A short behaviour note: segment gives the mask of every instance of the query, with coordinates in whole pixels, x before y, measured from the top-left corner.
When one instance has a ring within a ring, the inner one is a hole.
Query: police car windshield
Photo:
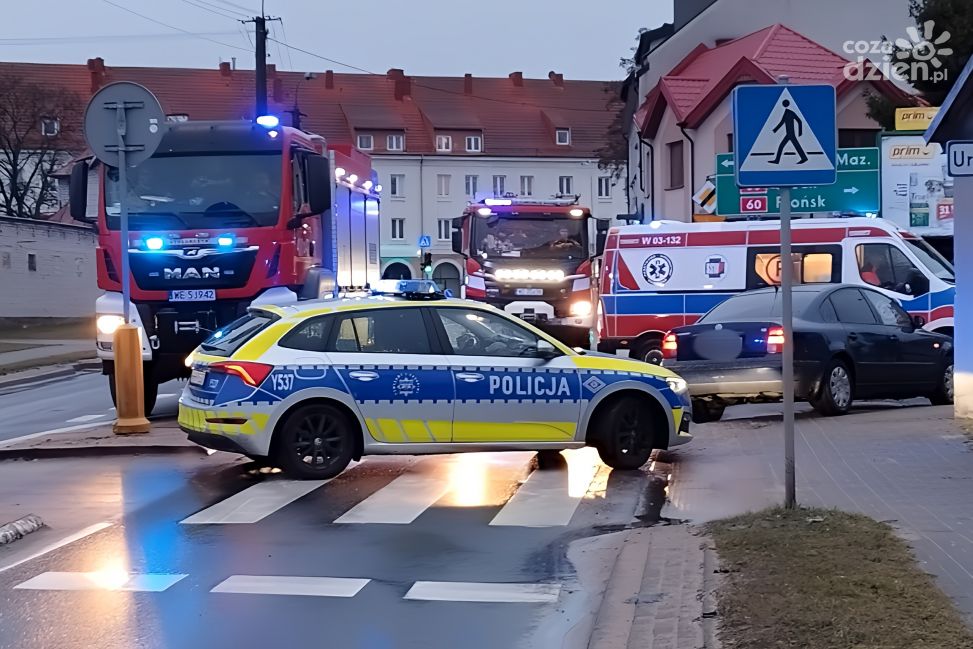
[[[782,314],[782,300],[779,290],[744,293],[730,298],[715,307],[698,321],[699,323],[742,322],[763,321],[769,318],[779,318]],[[806,312],[808,308],[819,294],[818,291],[794,290],[793,295],[793,305],[795,316],[799,317]]]
[[[234,321],[215,332],[201,344],[201,348],[205,353],[215,356],[228,357],[238,350],[241,346],[280,317],[274,314],[259,310],[253,310],[245,316]]]
[[[487,218],[475,217],[473,236],[474,253],[480,255],[485,254],[489,257],[534,258],[555,259],[579,259],[585,256],[584,220],[565,218],[528,218],[505,216],[494,216]]]
[[[955,278],[952,265],[944,258],[938,252],[922,239],[905,238],[904,240],[911,250],[925,267],[938,278],[950,283],[955,283]]]

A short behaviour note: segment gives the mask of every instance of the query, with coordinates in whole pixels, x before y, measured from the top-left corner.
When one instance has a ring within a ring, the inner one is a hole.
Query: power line
[[[581,108],[566,106],[536,104],[529,102],[513,101],[491,97],[466,93],[462,91],[456,91],[420,83],[412,80],[414,86],[437,92],[509,105],[515,105],[534,108],[576,112],[604,113],[606,108]],[[346,63],[282,42],[269,38],[285,47],[331,63],[373,76],[385,76],[380,74],[351,64]]]
[[[249,10],[243,11],[231,8],[231,6],[221,5],[205,0],[194,0],[197,2],[214,8],[215,9],[235,14],[238,16],[249,17],[251,13]]]
[[[277,51],[278,58],[282,67],[283,65],[283,55],[280,43],[281,42],[273,38],[269,38],[275,43]],[[272,25],[270,33],[272,37],[274,33],[274,29]]]
[[[163,22],[119,4],[110,0],[101,0],[105,3],[149,21],[166,27],[222,46],[249,52],[246,48],[233,45],[197,34],[181,28]]]
[[[71,43],[103,42],[113,40],[162,39],[231,35],[238,34],[238,32],[228,31],[220,31],[218,32],[162,33],[152,34],[118,34],[83,36],[39,37],[31,38],[0,38],[0,45],[7,46],[58,44]]]
[[[181,0],[186,4],[219,16],[222,18],[227,18],[233,20],[238,20],[237,16],[232,15],[221,10],[214,9],[204,5],[196,3],[191,0]]]
[[[248,16],[254,13],[254,10],[244,6],[230,2],[227,0],[216,0],[218,3],[232,7],[243,11]]]
[[[294,70],[293,62],[290,49],[285,47],[287,53],[288,61],[288,66],[290,70]],[[286,30],[284,23],[283,17],[281,17],[280,22],[283,38],[284,42],[288,41]]]

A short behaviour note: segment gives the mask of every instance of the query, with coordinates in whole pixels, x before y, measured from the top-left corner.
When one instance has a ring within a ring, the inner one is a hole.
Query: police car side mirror
[[[537,344],[535,353],[535,357],[547,360],[551,360],[557,357],[561,356],[561,354],[552,344],[545,340],[541,339]]]

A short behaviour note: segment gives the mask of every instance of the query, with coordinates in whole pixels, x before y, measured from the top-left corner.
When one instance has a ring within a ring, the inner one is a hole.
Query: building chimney
[[[403,77],[396,79],[394,83],[394,96],[396,100],[402,100],[404,97],[411,96],[411,78],[404,76]]]
[[[550,71],[548,76],[555,86],[559,87],[563,87],[564,83],[563,74],[560,74],[553,71]]]
[[[276,64],[271,63],[266,65],[266,74],[268,79],[274,79],[277,73],[276,68]]]
[[[327,70],[325,73],[325,89],[334,89],[334,74],[333,70]]]
[[[284,99],[283,80],[281,78],[274,76],[272,82],[272,91],[273,101],[277,103],[282,103]]]
[[[519,87],[523,87],[523,73],[519,71],[513,72],[508,76],[512,81],[514,86]]]
[[[404,69],[392,68],[387,71],[387,78],[391,80],[403,79],[405,75],[404,74]]]
[[[469,95],[473,95],[473,78],[472,74],[468,73],[464,75],[464,94]]]
[[[232,70],[230,62],[221,62],[219,65],[220,74],[224,77],[228,77],[232,76]]]
[[[235,57],[231,57],[231,69],[236,71],[237,65],[236,66],[237,61],[237,57],[233,56]]]
[[[91,92],[95,92],[101,88],[104,84],[107,76],[103,57],[88,59],[87,65],[90,75]]]

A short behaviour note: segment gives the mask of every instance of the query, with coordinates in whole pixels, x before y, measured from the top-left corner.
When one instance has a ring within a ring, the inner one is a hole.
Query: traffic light
[[[423,256],[422,266],[423,272],[427,273],[431,273],[433,269],[432,254],[427,252]]]

